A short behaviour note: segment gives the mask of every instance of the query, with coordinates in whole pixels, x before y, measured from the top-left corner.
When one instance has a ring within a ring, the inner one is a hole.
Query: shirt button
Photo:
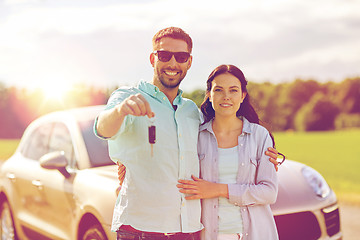
[[[164,98],[163,96],[163,100],[166,100],[165,96]]]
[[[243,144],[240,144],[240,146],[243,146]]]
[[[181,160],[183,160],[183,156],[181,156]]]
[[[179,134],[179,137],[181,137],[181,134]]]
[[[245,207],[243,210],[244,211],[246,211]]]
[[[242,163],[241,162],[241,166],[244,166],[246,164]]]

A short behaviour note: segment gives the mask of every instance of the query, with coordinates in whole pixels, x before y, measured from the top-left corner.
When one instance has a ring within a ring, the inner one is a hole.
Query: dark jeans
[[[140,232],[134,232],[121,229],[117,231],[117,240],[199,240],[200,238],[200,234],[199,232],[193,233],[178,233],[166,235],[167,234],[157,233],[150,233],[144,232],[138,231]]]

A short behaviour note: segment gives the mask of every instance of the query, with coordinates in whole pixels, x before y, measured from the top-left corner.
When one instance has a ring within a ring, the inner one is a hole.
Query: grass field
[[[0,139],[0,160],[4,160],[10,157],[14,152],[19,143],[19,140],[18,140]]]
[[[351,203],[360,204],[360,128],[354,130],[323,132],[284,132],[274,133],[277,149],[285,154],[288,159],[299,161],[314,168],[322,174],[341,200]],[[6,159],[12,155],[16,148],[19,142],[18,140],[0,140],[0,160]]]
[[[306,164],[312,167],[321,173],[338,196],[340,200],[351,203],[360,204],[360,176],[359,172],[360,168],[360,129],[353,129],[355,130],[323,132],[288,132],[274,133],[277,149],[285,154],[288,159],[295,160]]]

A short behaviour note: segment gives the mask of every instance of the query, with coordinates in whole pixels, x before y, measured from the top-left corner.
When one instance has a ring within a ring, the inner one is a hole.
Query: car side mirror
[[[68,160],[66,159],[64,151],[55,151],[46,154],[41,157],[39,161],[41,166],[42,167],[46,169],[56,169],[62,173],[66,178],[70,177],[70,173],[66,170],[66,168],[68,165]]]

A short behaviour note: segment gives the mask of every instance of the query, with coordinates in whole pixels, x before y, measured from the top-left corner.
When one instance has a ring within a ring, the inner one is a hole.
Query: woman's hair
[[[250,102],[250,96],[247,91],[247,81],[243,73],[240,69],[233,65],[220,65],[211,72],[208,78],[207,83],[207,88],[205,92],[210,93],[212,87],[212,83],[215,77],[219,76],[219,75],[227,73],[231,74],[236,77],[240,81],[241,85],[241,89],[243,93],[247,93],[245,98],[241,104],[239,109],[236,114],[237,117],[244,116],[249,122],[259,124],[260,120],[254,108]],[[204,124],[209,121],[215,117],[215,112],[209,99],[209,94],[206,94],[203,102],[200,107],[204,117]],[[275,148],[275,143],[274,139],[272,135],[269,131],[271,137],[273,141],[273,145]]]
[[[169,28],[162,29],[157,32],[153,37],[152,42],[154,50],[162,38],[168,37],[171,38],[185,41],[187,44],[189,53],[193,52],[192,51],[193,43],[191,38],[185,31],[180,28],[176,27],[167,27]]]

